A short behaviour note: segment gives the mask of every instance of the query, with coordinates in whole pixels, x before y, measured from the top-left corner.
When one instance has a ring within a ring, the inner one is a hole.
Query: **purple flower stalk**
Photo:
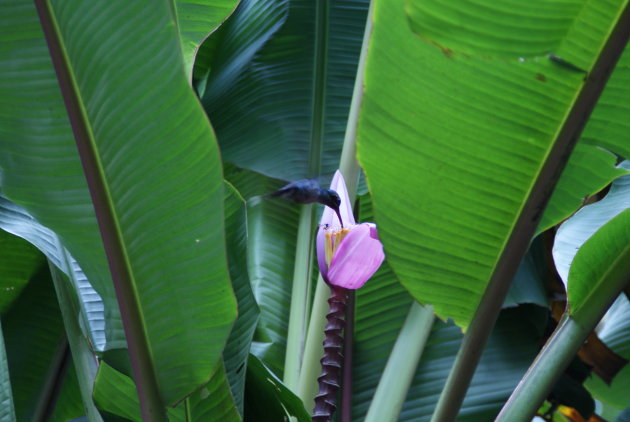
[[[352,212],[345,182],[341,173],[337,171],[332,181],[330,188],[338,193],[341,200],[339,212],[327,207],[324,211],[317,236],[317,254],[320,271],[324,280],[331,288],[331,295],[328,299],[330,310],[326,317],[327,323],[324,329],[324,357],[320,360],[322,367],[322,375],[318,378],[319,392],[315,399],[315,407],[313,413],[313,422],[330,422],[336,407],[336,401],[343,360],[342,350],[348,289],[357,289],[363,286],[379,267],[384,259],[383,247],[377,236],[376,224],[370,223],[356,224]],[[345,225],[339,219],[342,218]]]

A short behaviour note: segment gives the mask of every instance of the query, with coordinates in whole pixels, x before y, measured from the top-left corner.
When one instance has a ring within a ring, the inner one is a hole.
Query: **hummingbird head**
[[[322,197],[320,202],[325,205],[335,210],[339,209],[341,202],[341,200],[337,192],[331,189],[322,189]]]

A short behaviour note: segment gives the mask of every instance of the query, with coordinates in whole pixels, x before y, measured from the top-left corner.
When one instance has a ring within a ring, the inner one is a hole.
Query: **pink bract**
[[[338,170],[334,176],[330,188],[336,191],[341,198],[340,213],[344,221],[344,225],[349,231],[336,249],[329,267],[326,263],[325,252],[326,232],[336,233],[341,227],[340,223],[334,211],[328,207],[324,209],[317,237],[317,255],[319,268],[323,278],[328,284],[343,287],[349,289],[359,289],[373,275],[383,262],[384,258],[383,248],[377,233],[376,225],[372,223],[364,223],[356,225],[352,212],[344,179]]]

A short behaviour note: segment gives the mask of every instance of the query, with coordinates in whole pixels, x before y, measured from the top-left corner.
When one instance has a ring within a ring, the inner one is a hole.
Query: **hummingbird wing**
[[[321,188],[316,179],[303,179],[288,184],[277,191],[269,195],[269,197],[283,197],[293,201],[294,202],[303,204],[317,202],[318,196]]]

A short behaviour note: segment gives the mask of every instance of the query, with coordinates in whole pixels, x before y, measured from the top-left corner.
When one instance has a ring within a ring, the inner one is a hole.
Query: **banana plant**
[[[624,389],[628,382],[627,282],[630,278],[630,222],[628,216],[630,65],[630,4],[624,0],[483,4],[461,0],[225,0],[87,3],[76,0],[8,0],[0,4],[0,312],[0,420],[258,421],[262,420],[417,421],[482,421],[581,420],[596,414],[613,421],[630,405]],[[338,377],[326,378],[340,387],[336,413],[314,414],[331,279],[352,277],[338,262],[324,259],[316,237],[335,223],[331,209],[269,196],[287,183],[304,179],[325,189],[338,168],[345,179],[343,222],[366,241],[381,240],[385,260],[380,268],[342,239],[337,246],[364,284],[349,296],[341,330],[344,336]]]

